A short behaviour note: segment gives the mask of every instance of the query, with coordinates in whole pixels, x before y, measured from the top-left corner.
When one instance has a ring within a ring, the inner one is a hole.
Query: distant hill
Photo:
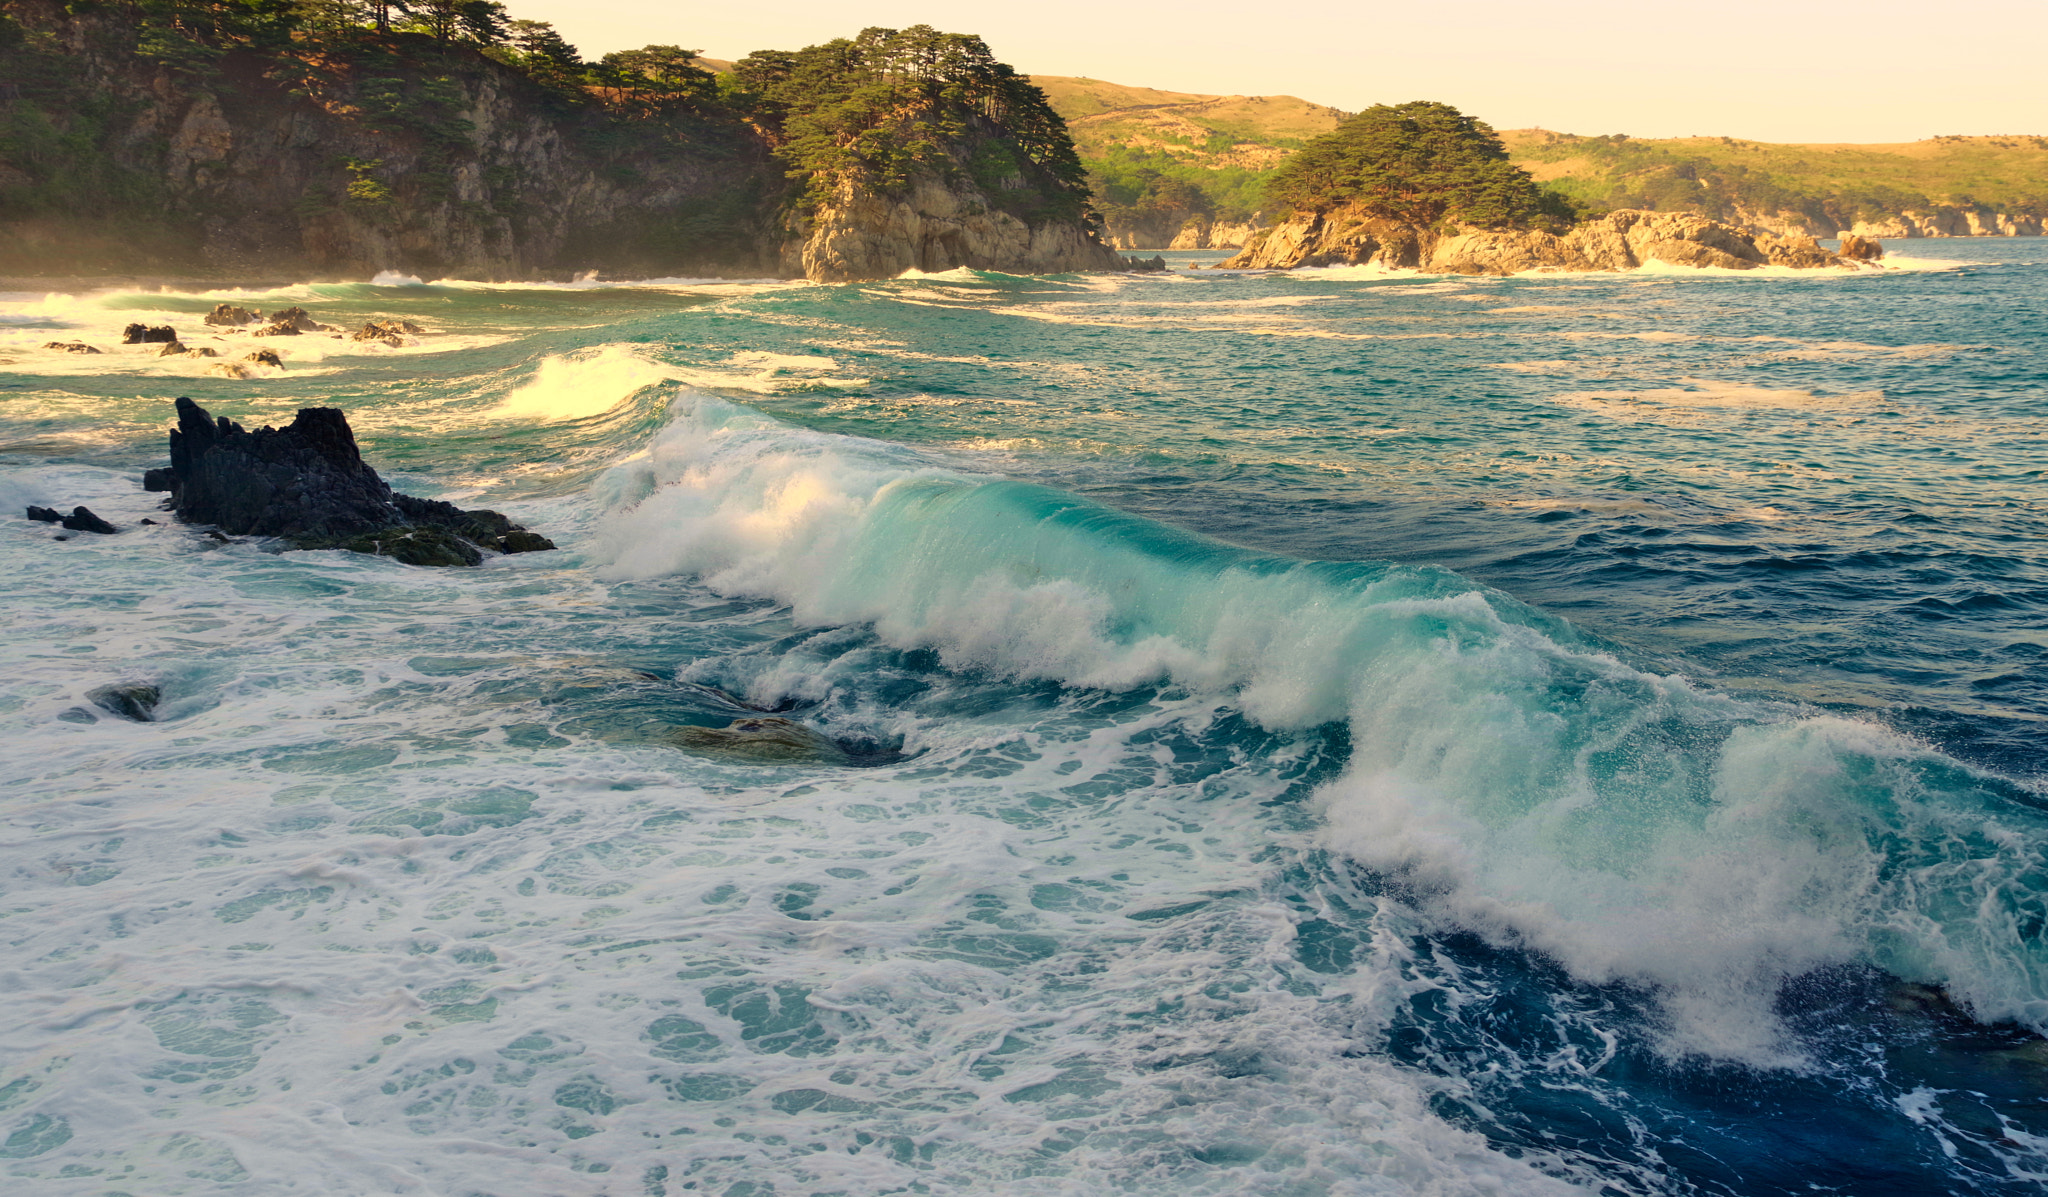
[[[2040,234],[2048,214],[2048,136],[1942,137],[1911,143],[1876,145],[1773,144],[1718,137],[1653,140],[1520,130],[1500,134],[1514,162],[1556,190],[1594,206],[1692,212],[1770,232],[1831,236],[1850,231],[1881,237]],[[1294,96],[1228,96],[1166,91],[1077,77],[1032,76],[1070,128],[1111,235],[1124,248],[1239,244],[1250,228],[1265,222],[1263,182],[1300,145],[1335,128],[1349,113]]]
[[[1124,248],[1163,248],[1188,229],[1187,245],[1206,248],[1213,232],[1234,246],[1234,234],[1258,222],[1264,178],[1300,145],[1335,128],[1347,113],[1294,96],[1231,96],[1173,92],[1083,78],[1041,75],[1032,77],[1068,125],[1113,240]]]
[[[1539,180],[1575,198],[1602,206],[1698,212],[1711,217],[1771,230],[1831,236],[1846,231],[1881,236],[2039,235],[2048,212],[2048,136],[1954,136],[1897,144],[1773,144],[1721,137],[1645,140],[1618,135],[1590,137],[1522,129],[1500,135],[1514,160]]]
[[[1102,157],[1115,148],[1158,150],[1179,161],[1214,170],[1238,167],[1268,171],[1307,140],[1331,131],[1347,113],[1293,96],[1226,96],[1171,92],[1075,77],[1033,76],[1031,81],[1045,91],[1055,110],[1066,120],[1079,152],[1086,158]]]

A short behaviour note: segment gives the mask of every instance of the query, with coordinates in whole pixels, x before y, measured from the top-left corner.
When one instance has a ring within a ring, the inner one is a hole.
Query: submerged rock
[[[204,318],[204,323],[210,326],[237,328],[263,321],[262,312],[222,303]]]
[[[268,349],[263,349],[248,354],[241,360],[248,363],[282,368],[284,362],[275,351]]]
[[[174,343],[178,340],[175,330],[170,326],[148,326],[138,323],[131,323],[123,329],[123,344]]]
[[[445,502],[394,493],[362,459],[344,413],[334,408],[302,408],[289,426],[248,431],[223,417],[217,420],[187,397],[177,399],[178,428],[170,432],[171,467],[146,473],[144,488],[171,491],[171,507],[183,522],[215,525],[228,534],[282,537],[299,549],[345,549],[421,565],[477,565],[484,549],[507,553],[553,549],[553,543],[491,510],[463,510]]]
[[[239,380],[245,380],[253,377],[254,373],[245,364],[234,362],[224,362],[211,367],[205,372],[210,375]]]
[[[53,342],[44,343],[42,349],[77,354],[99,354],[104,352],[80,341],[62,342]]]
[[[139,722],[155,721],[154,711],[161,700],[161,690],[156,686],[140,682],[121,682],[99,687],[86,693],[86,698],[100,708],[118,716]]]
[[[785,718],[768,716],[737,719],[723,728],[688,726],[675,729],[670,738],[677,746],[693,752],[752,763],[845,765],[852,762],[847,752],[836,742],[807,726]]]

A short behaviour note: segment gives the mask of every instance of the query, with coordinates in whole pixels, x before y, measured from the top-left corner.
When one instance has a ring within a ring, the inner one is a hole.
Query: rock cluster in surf
[[[452,504],[395,493],[362,458],[344,413],[336,408],[304,408],[286,427],[250,431],[181,397],[176,402],[178,425],[169,435],[171,466],[146,472],[145,489],[170,492],[170,507],[182,522],[213,525],[228,534],[283,538],[295,549],[337,548],[385,556],[418,565],[476,565],[485,551],[515,553],[553,549],[553,542],[493,511],[459,509]]]
[[[1377,265],[1446,274],[1503,275],[1531,271],[1624,271],[1655,262],[1689,267],[1745,270],[1773,266],[1805,269],[1855,266],[1848,257],[1825,250],[1811,237],[1777,237],[1754,233],[1693,214],[1623,210],[1582,222],[1560,232],[1532,229],[1439,228],[1375,215],[1358,207],[1298,213],[1266,233],[1259,242],[1220,265],[1232,269],[1285,269],[1304,266]],[[1859,256],[1882,254],[1876,242],[1859,239]]]

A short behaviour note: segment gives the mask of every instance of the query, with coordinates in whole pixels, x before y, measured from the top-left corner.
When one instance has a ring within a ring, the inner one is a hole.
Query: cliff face
[[[0,275],[151,273],[203,276],[366,277],[382,271],[486,279],[561,277],[592,270],[615,276],[799,276],[830,282],[965,265],[1015,272],[1114,268],[1117,259],[1090,234],[1079,210],[1033,222],[1004,211],[962,171],[941,160],[884,196],[847,175],[823,204],[812,203],[777,152],[784,139],[773,121],[717,99],[610,108],[581,86],[549,88],[473,47],[363,29],[325,43],[299,37],[266,46],[231,45],[200,70],[174,70],[141,54],[132,18],[112,7],[74,14],[51,0],[7,0],[0,7],[0,75],[30,79],[0,98]],[[1005,191],[1011,212],[1032,210],[1031,193]]]
[[[84,272],[97,268],[364,275],[381,271],[502,278],[582,270],[765,274],[777,261],[774,225],[759,209],[772,208],[785,186],[765,144],[742,124],[699,119],[620,130],[607,127],[602,113],[565,106],[518,73],[470,50],[440,47],[418,35],[392,35],[350,59],[227,52],[207,76],[177,74],[119,48],[134,35],[106,11],[74,17],[53,5],[9,3],[7,13],[54,49],[99,102],[91,120],[62,111],[62,91],[14,101],[76,142],[90,141],[96,172],[123,181],[126,202],[64,204],[62,168],[23,161],[4,166],[20,198],[0,232],[0,270]]]
[[[1255,213],[1255,220],[1241,222],[1197,220],[1186,224],[1173,239],[1168,248],[1178,250],[1240,249],[1250,244],[1264,233],[1266,226],[1258,221]]]
[[[994,200],[970,183],[924,173],[906,189],[884,195],[842,179],[830,199],[796,221],[782,251],[783,272],[825,282],[892,277],[912,269],[934,273],[960,266],[1011,273],[1042,273],[1123,269],[1121,258],[1077,222],[1066,220],[1030,222],[998,208]]]
[[[1560,234],[1534,230],[1457,229],[1445,232],[1370,215],[1353,208],[1297,215],[1272,229],[1256,244],[1221,265],[1231,269],[1286,269],[1301,266],[1372,264],[1446,274],[1501,275],[1533,270],[1620,271],[1658,262],[1694,267],[1753,269],[1771,265],[1810,268],[1851,265],[1806,237],[1779,238],[1753,233],[1692,214],[1622,211],[1581,223]]]

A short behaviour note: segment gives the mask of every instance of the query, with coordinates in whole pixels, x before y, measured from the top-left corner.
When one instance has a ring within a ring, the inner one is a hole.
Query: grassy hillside
[[[1579,199],[1606,206],[1699,211],[1716,218],[1737,219],[1760,213],[1798,214],[1813,224],[1842,226],[1944,208],[1969,209],[2036,217],[2048,215],[2048,136],[1941,137],[1913,143],[1852,145],[1762,143],[1729,138],[1641,140],[1621,136],[1587,137],[1524,129],[1501,135],[1515,161],[1540,180]]]
[[[1514,162],[1556,190],[1592,206],[1699,212],[1717,218],[1830,234],[1859,224],[1895,235],[1904,231],[1968,233],[2000,225],[2032,232],[2048,214],[2048,136],[1941,137],[1921,142],[1879,145],[1770,144],[1729,138],[1637,139],[1519,130],[1500,134]],[[1347,113],[1293,96],[1223,96],[1165,91],[1075,77],[1033,76],[1068,125],[1111,231],[1143,230],[1137,239],[1149,244],[1193,218],[1243,222],[1266,205],[1263,185],[1280,163],[1309,140],[1333,130]]]
[[[1130,243],[1160,244],[1191,217],[1239,222],[1249,219],[1261,206],[1263,181],[1279,163],[1308,140],[1332,130],[1347,114],[1294,96],[1225,96],[1172,92],[1075,77],[1032,76],[1068,125],[1093,187],[1097,203],[1113,233],[1122,232]]]

